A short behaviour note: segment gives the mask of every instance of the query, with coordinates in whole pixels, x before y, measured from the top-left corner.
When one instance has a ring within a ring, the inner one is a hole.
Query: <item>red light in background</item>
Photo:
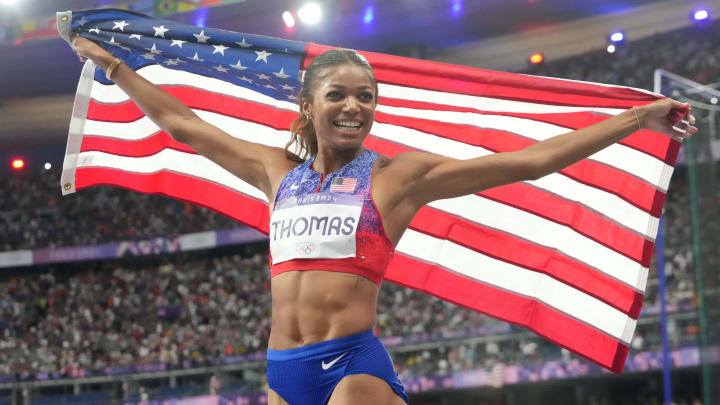
[[[530,63],[534,64],[538,64],[542,62],[544,59],[543,54],[541,53],[536,53],[532,55],[531,55],[529,61],[530,59]]]
[[[13,168],[13,169],[18,170],[22,169],[25,165],[25,163],[23,159],[13,159],[11,164]]]

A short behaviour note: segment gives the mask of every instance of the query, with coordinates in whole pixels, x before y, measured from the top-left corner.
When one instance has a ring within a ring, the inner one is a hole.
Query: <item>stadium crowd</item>
[[[122,260],[36,269],[32,275],[15,274],[0,280],[0,373],[18,380],[71,377],[88,374],[102,374],[115,367],[161,364],[168,368],[181,368],[212,364],[265,349],[270,325],[269,275],[266,250],[246,257],[238,254],[216,254],[211,251],[149,259],[152,263]],[[209,210],[158,196],[146,195],[111,187],[96,187],[61,198],[57,170],[37,176],[2,178],[0,186],[0,251],[79,245],[124,240],[134,240],[237,227],[236,222]],[[701,29],[682,30],[623,45],[612,56],[601,51],[534,68],[528,73],[650,88],[653,68],[661,67],[701,82],[720,81],[720,22]],[[569,358],[570,353],[513,327],[510,332],[520,337],[482,341],[469,341],[414,350],[392,350],[401,377],[452,372],[471,368]],[[405,288],[385,283],[379,301],[378,336],[385,337],[475,328],[500,322]],[[696,302],[689,229],[688,191],[682,181],[674,181],[666,203],[666,273],[668,277],[668,303],[675,311],[694,310]],[[631,347],[635,350],[656,349],[660,343],[657,325],[640,326]],[[697,321],[684,319],[671,329],[671,339],[678,345],[696,338]],[[656,270],[652,268],[644,307],[651,312],[659,305]]]
[[[617,45],[614,53],[610,54],[604,50],[592,51],[585,54],[547,63],[532,66],[525,73],[536,75],[627,86],[653,90],[654,71],[659,68],[685,77],[702,84],[708,84],[720,81],[720,21],[710,21],[705,24],[656,35],[635,41],[631,38]]]

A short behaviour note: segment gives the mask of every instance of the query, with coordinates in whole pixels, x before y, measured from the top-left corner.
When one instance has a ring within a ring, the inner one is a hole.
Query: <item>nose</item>
[[[343,111],[347,113],[353,113],[358,111],[359,109],[358,102],[356,98],[351,96],[345,98],[345,101]]]

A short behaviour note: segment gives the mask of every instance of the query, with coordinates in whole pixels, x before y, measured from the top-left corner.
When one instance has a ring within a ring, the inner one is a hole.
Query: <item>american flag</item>
[[[332,179],[330,187],[330,192],[353,192],[357,183],[357,179],[353,178],[336,177]]]
[[[399,243],[385,279],[531,329],[551,341],[618,373],[622,370],[641,307],[661,211],[680,144],[663,135],[643,130],[561,171],[534,181],[520,182],[466,196],[432,202],[420,210]],[[391,157],[407,151],[424,151],[462,159],[521,149],[544,139],[597,123],[635,105],[650,103],[661,96],[638,89],[485,70],[365,52],[361,52],[373,66],[380,86],[375,124],[364,146]],[[289,126],[298,113],[299,72],[328,47],[162,21],[118,9],[58,13],[59,33],[69,41],[71,32],[99,42],[140,74],[184,102],[201,117],[237,138],[283,148],[289,138]],[[209,207],[268,233],[268,205],[264,194],[160,131],[122,91],[88,61],[80,78],[71,124],[62,179],[64,194],[97,184],[112,184],[147,193],[159,193]]]

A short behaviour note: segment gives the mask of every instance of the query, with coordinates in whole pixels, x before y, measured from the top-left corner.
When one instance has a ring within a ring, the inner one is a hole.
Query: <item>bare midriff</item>
[[[268,348],[275,350],[285,350],[362,332],[372,328],[376,321],[376,308],[379,288],[375,283],[364,277],[346,273],[323,271],[289,271],[273,277],[271,282],[272,294],[272,324]]]

